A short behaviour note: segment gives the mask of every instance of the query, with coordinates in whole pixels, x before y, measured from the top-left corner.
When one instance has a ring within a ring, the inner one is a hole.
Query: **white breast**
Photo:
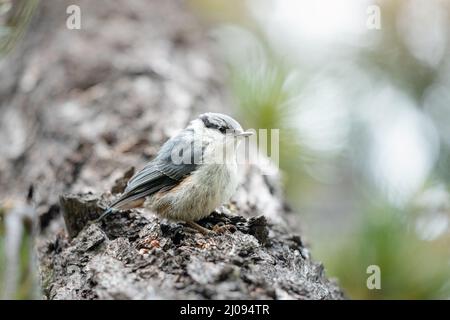
[[[176,220],[191,221],[196,221],[207,216],[218,207],[228,201],[236,190],[238,183],[236,155],[234,147],[226,152],[226,161],[220,161],[221,157],[215,158],[215,161],[206,161],[198,166],[196,170],[178,186],[163,194],[157,194],[151,197],[146,201],[146,205],[163,217]],[[206,137],[209,141],[203,153],[205,159],[213,159],[223,147],[223,135],[218,131],[212,131]],[[200,134],[203,129],[200,125],[200,128],[193,128]]]
[[[215,164],[207,164],[200,167],[188,178],[178,186],[166,193],[162,195],[157,194],[151,197],[146,201],[146,205],[163,217],[176,220],[191,221],[196,221],[207,216],[221,205],[227,202],[236,190],[238,181],[236,171],[236,166],[228,164],[219,165]]]

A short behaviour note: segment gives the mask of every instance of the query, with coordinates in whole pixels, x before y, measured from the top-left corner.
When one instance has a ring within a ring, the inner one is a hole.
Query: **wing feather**
[[[169,140],[163,145],[157,157],[138,172],[130,179],[122,196],[111,204],[110,208],[115,209],[120,209],[134,201],[151,195],[161,190],[169,190],[176,186],[198,168],[197,160],[201,159],[203,146],[197,146],[193,143],[194,139],[194,132],[191,130],[184,130],[183,132]],[[190,159],[189,163],[174,163],[172,155],[175,152],[185,160]]]

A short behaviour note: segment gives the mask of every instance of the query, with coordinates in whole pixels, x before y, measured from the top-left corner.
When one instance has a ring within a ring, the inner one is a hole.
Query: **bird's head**
[[[218,113],[210,113],[201,114],[198,118],[202,121],[204,128],[204,132],[225,137],[232,137],[238,139],[245,137],[251,136],[254,132],[244,131],[242,127],[236,120],[229,116],[224,114]]]
[[[219,113],[210,113],[203,113],[191,123],[191,126],[197,133],[201,135],[200,139],[204,142],[205,149],[203,153],[204,158],[207,160],[211,158],[217,158],[216,161],[221,161],[224,151],[226,161],[235,159],[237,147],[243,138],[251,136],[253,132],[243,130],[242,126],[234,119],[227,115]]]

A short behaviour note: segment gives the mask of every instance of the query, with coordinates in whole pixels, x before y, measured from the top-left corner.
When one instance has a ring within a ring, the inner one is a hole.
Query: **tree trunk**
[[[40,279],[45,299],[113,299],[117,298],[236,299],[272,298],[277,299],[339,299],[344,297],[337,285],[325,277],[322,265],[312,261],[299,236],[290,233],[299,231],[297,218],[284,202],[277,177],[262,175],[258,166],[249,166],[243,173],[245,179],[231,202],[200,223],[218,231],[214,236],[204,236],[191,231],[180,223],[161,220],[146,210],[133,210],[112,215],[100,223],[87,223],[100,214],[107,204],[122,191],[128,178],[154,156],[161,144],[200,112],[215,111],[230,113],[223,81],[224,72],[200,26],[182,1],[87,1],[53,1],[40,1],[26,36],[0,64],[0,105],[2,116],[0,134],[2,145],[0,192],[16,205],[28,194],[34,206],[39,228],[36,238]],[[81,30],[71,30],[66,27],[66,7],[76,3],[81,9]]]

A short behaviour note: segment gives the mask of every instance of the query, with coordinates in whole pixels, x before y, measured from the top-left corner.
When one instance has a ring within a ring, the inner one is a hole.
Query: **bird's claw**
[[[215,226],[214,224],[213,230],[215,233],[222,234],[226,233],[228,231],[232,233],[236,231],[237,230],[235,226],[231,224],[227,224],[223,225],[216,224]]]
[[[204,235],[213,235],[215,232],[204,227],[195,222],[191,221],[190,222],[186,222],[187,225],[193,229],[199,232]]]

